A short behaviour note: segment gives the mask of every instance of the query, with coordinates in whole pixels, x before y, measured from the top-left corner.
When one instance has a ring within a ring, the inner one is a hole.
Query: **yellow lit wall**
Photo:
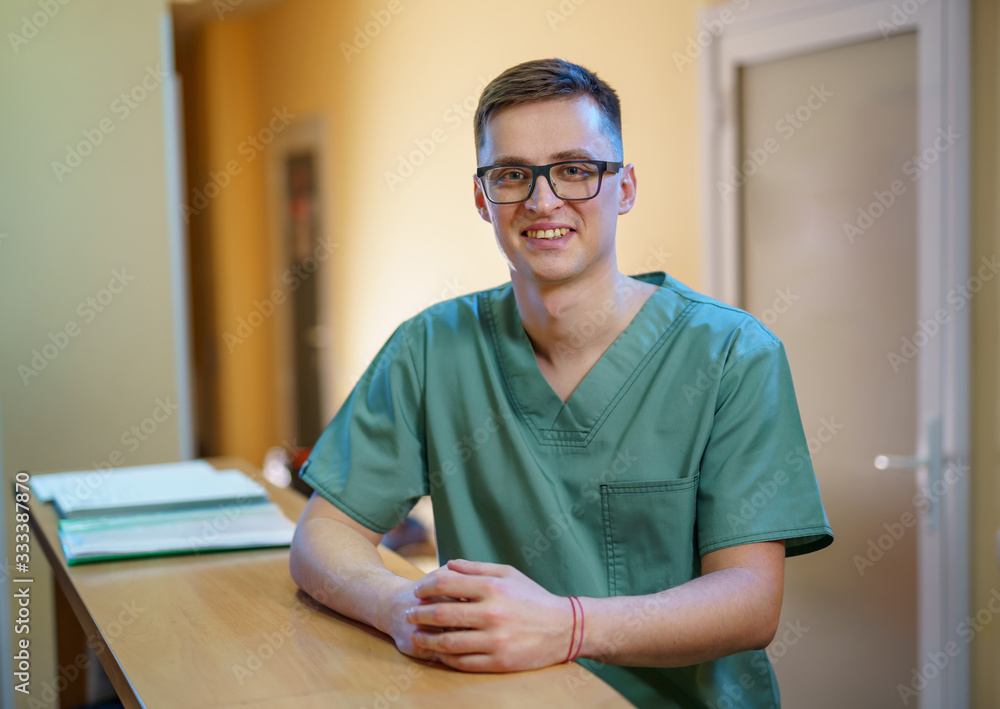
[[[271,289],[269,282],[270,263],[264,207],[265,192],[263,162],[245,139],[259,130],[257,110],[258,93],[256,64],[264,59],[256,53],[250,24],[238,21],[209,24],[204,37],[204,61],[206,136],[208,176],[190,186],[211,195],[212,174],[230,176],[206,209],[209,234],[213,234],[212,279],[217,300],[217,322],[224,333],[236,334],[238,320],[247,316],[254,302],[264,300]],[[225,452],[236,452],[259,466],[266,448],[277,443],[273,423],[275,365],[272,357],[273,323],[268,320],[241,342],[219,340],[218,358],[223,361],[218,370],[219,411],[224,413],[215,422]],[[226,178],[214,179],[221,186]]]
[[[471,115],[483,85],[509,65],[532,58],[559,56],[590,66],[615,87],[622,99],[626,158],[637,163],[639,198],[636,208],[619,222],[619,265],[628,272],[662,269],[698,286],[696,64],[676,68],[670,53],[682,50],[696,27],[699,2],[540,2],[521,0],[502,4],[371,0],[346,4],[312,0],[290,0],[249,18],[225,17],[202,29],[207,71],[216,77],[219,94],[206,98],[206,121],[213,122],[213,106],[239,124],[233,131],[205,170],[219,170],[239,135],[264,127],[275,109],[285,109],[300,118],[320,115],[325,121],[324,205],[329,236],[339,245],[325,275],[333,340],[324,412],[331,417],[374,354],[398,323],[433,302],[509,280],[489,226],[479,218],[472,204],[472,177],[475,167]],[[268,355],[241,350],[239,362],[218,339],[221,399],[226,400],[224,450],[259,462],[266,447],[277,442],[277,424],[266,421],[274,385],[258,368]],[[232,269],[226,304],[218,304],[218,338],[247,312],[255,296],[250,275],[265,267],[270,236],[250,187],[244,196],[230,188],[215,201],[232,205],[234,220],[212,218],[213,242],[235,258],[221,269]],[[248,345],[274,348],[267,332]],[[246,100],[255,110],[238,116]],[[263,183],[264,174],[240,175]]]

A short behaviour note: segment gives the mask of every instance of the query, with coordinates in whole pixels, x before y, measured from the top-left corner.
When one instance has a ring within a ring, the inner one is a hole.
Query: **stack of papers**
[[[295,527],[268,498],[266,489],[237,470],[218,471],[204,460],[180,463],[32,476],[31,487],[37,500],[52,502],[60,516],[59,533],[68,564],[117,558],[236,549],[286,546],[290,544]]]
[[[213,509],[185,510],[115,517],[97,517],[77,519],[65,519],[60,522],[59,535],[69,565],[116,558],[195,553],[210,551],[289,546],[295,527],[273,502]]]

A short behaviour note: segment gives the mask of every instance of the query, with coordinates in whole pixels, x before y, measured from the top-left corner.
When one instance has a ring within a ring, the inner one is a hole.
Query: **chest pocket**
[[[619,482],[600,485],[608,587],[610,596],[651,594],[684,583],[697,574],[695,528],[698,475],[689,478],[655,482]]]

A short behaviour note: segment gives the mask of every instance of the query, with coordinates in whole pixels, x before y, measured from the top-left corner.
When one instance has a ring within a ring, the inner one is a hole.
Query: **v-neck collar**
[[[553,445],[586,446],[619,400],[625,394],[658,349],[669,337],[692,304],[685,299],[677,297],[672,289],[663,287],[667,277],[662,271],[632,276],[639,280],[658,286],[631,321],[596,362],[564,404],[540,371],[535,354],[522,322],[511,283],[482,294],[481,311],[487,314],[491,344],[503,378],[508,397],[519,416],[532,430],[539,442]]]

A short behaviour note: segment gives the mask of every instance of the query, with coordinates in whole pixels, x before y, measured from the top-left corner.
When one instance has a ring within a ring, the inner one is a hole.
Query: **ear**
[[[623,167],[619,190],[619,216],[628,213],[632,208],[636,199],[637,185],[634,165],[630,163]]]
[[[488,202],[483,192],[481,184],[477,176],[473,174],[474,190],[474,199],[477,210],[484,221],[492,224],[488,206]]]

